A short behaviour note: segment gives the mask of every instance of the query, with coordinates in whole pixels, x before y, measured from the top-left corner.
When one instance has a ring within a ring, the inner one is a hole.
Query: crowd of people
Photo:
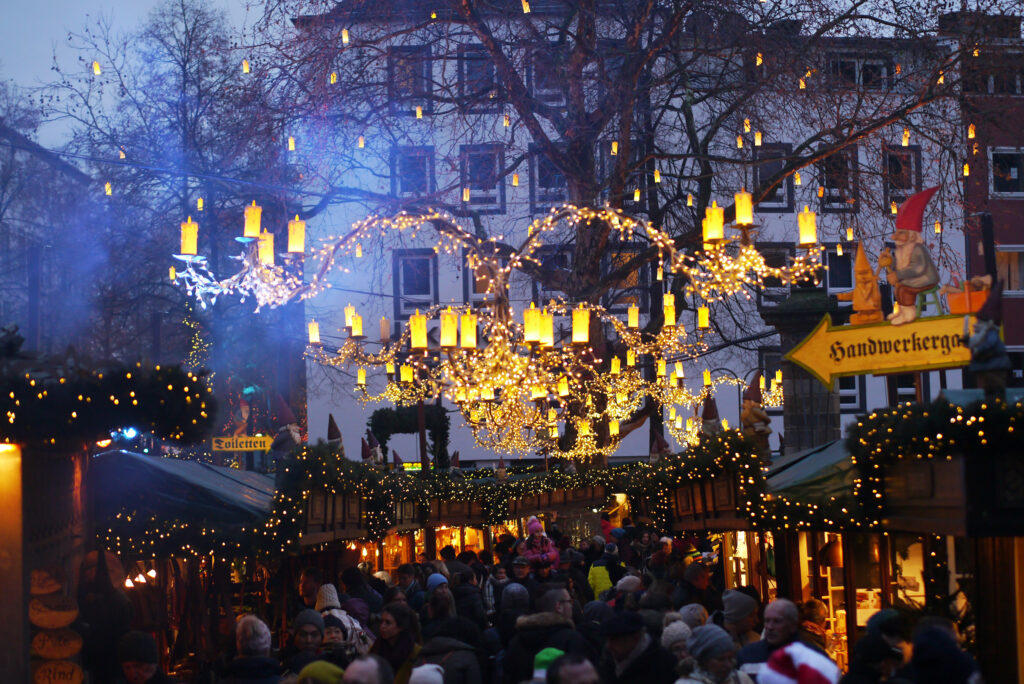
[[[226,684],[393,684],[521,684],[743,684],[973,683],[982,681],[972,658],[961,649],[953,623],[931,616],[912,624],[906,613],[890,609],[874,614],[850,653],[848,672],[843,676],[829,654],[834,645],[826,628],[828,613],[823,603],[812,599],[799,605],[782,597],[765,603],[753,587],[723,590],[720,564],[707,539],[671,539],[628,524],[615,528],[604,515],[601,534],[575,549],[553,524],[546,532],[536,518],[529,519],[525,538],[503,537],[488,551],[456,553],[452,546],[441,549],[439,558],[399,566],[394,577],[350,566],[341,572],[335,585],[315,566],[302,571],[297,588],[301,603],[291,620],[287,646],[274,653],[271,631],[261,619],[249,614],[236,622],[235,651],[215,679]],[[149,635],[134,631],[122,638],[124,679],[129,684],[157,684],[168,681],[158,669],[155,644]]]

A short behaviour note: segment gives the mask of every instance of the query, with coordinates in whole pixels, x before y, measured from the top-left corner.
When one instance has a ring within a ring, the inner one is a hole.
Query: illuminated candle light
[[[666,327],[671,327],[675,325],[676,321],[676,315],[674,301],[674,294],[670,293],[665,293],[663,303],[664,325]]]
[[[712,384],[711,379],[711,373],[709,369],[704,369],[703,374],[703,382],[704,386],[709,386]]]
[[[590,421],[586,419],[580,419],[577,424],[578,433],[580,437],[588,437],[591,433],[591,428]]]
[[[703,242],[714,242],[724,239],[724,208],[718,206],[717,201],[713,201],[712,206],[706,208],[706,223],[703,225],[704,229]]]
[[[563,397],[568,396],[569,392],[568,377],[563,375],[558,378],[557,384],[557,392],[559,397]]]
[[[300,220],[298,215],[296,214],[294,219],[288,223],[288,253],[299,254],[304,253],[305,245],[305,230],[306,226],[305,221]]]
[[[801,175],[799,171],[795,171],[797,172],[794,172],[794,185],[797,186],[801,186],[802,182]]]
[[[969,177],[970,173],[970,169],[969,164],[965,162],[963,165],[963,176],[965,177]]]
[[[523,316],[524,324],[524,341],[528,343],[539,343],[540,339],[540,321],[541,311],[535,307],[535,305],[532,301],[530,307],[524,310]]]
[[[666,374],[666,363],[664,359],[659,359],[657,362],[657,375],[660,377],[664,377]]]
[[[361,244],[362,243],[357,243],[355,247],[355,257],[358,258],[362,258],[363,256],[363,250]]]
[[[934,231],[936,235],[941,234],[942,230],[941,222],[937,219],[934,223]]]
[[[519,174],[517,173],[513,173],[512,179],[512,183],[513,187],[518,187],[519,183]]]
[[[902,134],[902,146],[905,147],[909,146],[910,142],[910,129],[905,127]]]
[[[357,386],[362,387],[366,385],[366,368],[360,367],[357,371],[357,378],[356,382]]]
[[[808,206],[805,205],[804,211],[798,215],[799,237],[799,243],[804,246],[817,244],[816,212],[810,211]]]
[[[342,28],[342,44],[347,46],[350,41],[350,36],[349,32],[347,28]]]
[[[749,118],[745,118],[743,122],[743,126],[744,132],[749,133],[751,130],[751,123]]]
[[[753,213],[752,194],[742,188],[740,192],[734,194],[735,206],[735,224],[742,226],[749,226],[753,224]]]
[[[262,206],[256,205],[254,200],[250,206],[245,207],[244,214],[244,226],[243,237],[248,238],[258,238],[261,231],[261,218]]]
[[[898,212],[898,207],[896,202],[892,200],[891,205],[891,213],[895,216]]]
[[[100,63],[98,61],[94,61],[92,64],[92,68],[94,75],[100,75],[102,72]]]
[[[723,429],[729,429],[728,419],[722,419],[721,422]]]
[[[544,387],[538,384],[531,385],[531,400],[542,400],[547,397],[547,393]]]
[[[687,196],[687,206],[692,208],[694,199],[693,200],[693,195],[688,193]]]
[[[655,168],[654,170],[653,177],[655,183],[658,184],[661,182],[661,174],[659,169]]]
[[[763,136],[762,131],[756,131],[755,134],[755,139],[754,143],[756,147],[762,146]]]
[[[475,349],[477,345],[477,317],[474,313],[462,313],[460,320],[461,346],[464,349]]]
[[[391,332],[390,323],[386,316],[382,316],[380,320],[380,338],[381,342],[385,343],[389,341],[391,336]]]
[[[839,256],[843,256],[844,252],[842,243],[837,243],[836,248],[836,255]]]
[[[710,322],[709,307],[705,306],[698,307],[698,329],[705,329],[709,327]]]
[[[344,323],[345,327],[352,327],[352,319],[355,314],[355,307],[350,303],[343,308],[344,316]]]
[[[611,150],[610,152],[611,156],[616,156],[618,153],[618,142],[616,141],[612,141],[611,144]]]
[[[468,203],[470,200],[470,187],[464,187],[462,194],[462,201]]]
[[[682,362],[676,362],[674,370],[674,377],[680,379],[680,380],[685,379],[685,369]]]
[[[359,338],[363,337],[363,320],[360,314],[353,314],[352,318],[352,322],[350,330],[350,337],[355,338]]]
[[[296,147],[295,139],[293,136],[289,136],[288,141],[288,151],[295,151]]]
[[[176,280],[176,270],[174,266],[170,266],[169,269],[169,279],[172,281]]]
[[[576,344],[586,344],[589,340],[590,309],[579,307],[572,311],[572,342]]]
[[[186,222],[180,223],[181,231],[181,255],[197,255],[198,227],[198,223],[192,220],[190,215]]]
[[[743,148],[743,140],[742,135],[737,135],[736,142],[738,150]]]
[[[522,3],[522,10],[524,14],[527,14],[531,12],[531,10],[530,5],[528,0],[522,0],[521,5]]]
[[[781,369],[777,369],[774,377],[777,383],[781,383],[783,379],[782,371]]]
[[[458,340],[458,314],[449,306],[446,311],[442,312],[440,316],[440,345],[444,348],[451,348],[457,346]]]
[[[610,375],[616,376],[620,374],[621,368],[621,360],[617,357],[612,357],[610,367]]]
[[[410,316],[409,320],[410,338],[410,345],[412,349],[426,349],[428,345],[427,342],[427,325],[426,316],[422,314],[416,309],[414,314]]]
[[[853,241],[854,239],[854,232],[853,227],[847,227],[846,235],[848,241]]]
[[[755,62],[755,66],[759,66],[763,65],[763,53],[758,52],[756,56]]]
[[[633,197],[633,201],[635,202],[639,202],[641,198],[641,193],[639,188],[635,188],[637,189],[634,189]]]
[[[508,115],[507,113],[503,115],[503,127],[509,127],[511,122],[511,118],[509,114]]]
[[[626,357],[627,367],[634,367],[636,362],[635,353],[633,349],[627,349]]]
[[[332,85],[337,84],[338,79],[338,75],[337,72],[331,72],[330,76],[329,77],[329,83]]]
[[[421,105],[417,105],[415,109],[416,120],[417,119],[422,119],[423,117],[423,109]]]
[[[404,383],[411,383],[413,380],[413,370],[412,366],[404,364],[400,368],[400,381]]]
[[[554,327],[553,322],[554,314],[545,310],[541,312],[540,325],[540,343],[542,347],[549,348],[554,346],[554,339],[553,335]]]
[[[611,420],[609,423],[609,436],[619,436],[619,421],[615,420]]]
[[[196,203],[197,211],[201,211],[200,212],[204,210],[204,200],[202,197],[198,197]]]
[[[358,138],[357,145],[359,149],[363,149],[365,146],[365,140],[364,136],[360,135]]]
[[[395,364],[392,362],[387,362],[385,365],[387,375],[392,376],[395,374]]]
[[[275,261],[274,248],[274,234],[265,231],[260,234],[257,245],[257,252],[260,263],[266,266],[273,266]]]
[[[975,124],[971,123],[968,127],[967,136],[968,139],[975,139],[976,135],[976,129]]]
[[[635,329],[638,328],[639,322],[639,310],[638,306],[634,304],[627,309],[627,327]]]
[[[104,187],[104,191],[106,196],[112,196],[112,186],[111,182],[106,182]]]
[[[319,325],[317,321],[311,320],[308,325],[308,332],[309,344],[314,345],[318,345],[321,343]]]

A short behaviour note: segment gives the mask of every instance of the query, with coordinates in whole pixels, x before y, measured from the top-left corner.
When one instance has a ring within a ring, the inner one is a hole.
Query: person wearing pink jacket
[[[544,533],[542,524],[535,516],[531,516],[527,523],[528,538],[525,543],[523,554],[533,567],[548,565],[557,565],[559,561],[559,553],[554,543]]]

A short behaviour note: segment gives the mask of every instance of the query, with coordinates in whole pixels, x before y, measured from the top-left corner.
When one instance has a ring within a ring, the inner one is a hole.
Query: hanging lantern
[[[627,327],[634,329],[638,328],[639,322],[639,310],[638,306],[634,304],[627,308]]]
[[[568,377],[564,375],[559,377],[557,384],[557,392],[559,397],[564,397],[568,396],[569,392]]]
[[[619,435],[619,421],[615,420],[611,420],[608,425],[609,435],[614,437]]]
[[[639,202],[641,198],[641,193],[639,188],[635,188],[637,189],[634,189],[633,197],[633,201],[635,202]]]
[[[169,269],[169,279],[172,281],[176,280],[176,270],[174,266],[170,266]]]
[[[729,429],[729,424],[727,419],[722,419],[721,421],[722,427],[725,431]]]
[[[352,327],[352,320],[355,313],[355,307],[350,303],[343,309],[344,315],[344,321],[345,327]]]
[[[898,212],[898,206],[896,202],[892,200],[891,205],[891,213],[895,216]]]
[[[391,332],[389,320],[386,316],[382,316],[380,320],[380,340],[382,343],[386,343],[390,340]]]
[[[902,135],[902,146],[905,147],[909,146],[910,140],[910,128],[904,127]]]
[[[554,425],[557,423],[557,411],[553,408],[549,408],[547,415],[547,420],[549,424]]]
[[[676,322],[676,315],[674,301],[674,294],[670,293],[666,293],[664,296],[663,303],[664,325],[666,327],[673,327]]]
[[[683,430],[683,420],[681,415],[677,415],[674,420],[674,427],[678,430]]]
[[[616,141],[612,141],[611,144],[611,148],[610,155],[615,157],[618,153],[618,142]]]
[[[941,234],[942,230],[941,222],[937,219],[934,223],[934,231],[936,235]]]
[[[333,85],[337,84],[338,79],[338,75],[337,72],[331,72],[330,76],[329,77],[329,82],[332,86]]]
[[[538,384],[531,385],[531,400],[537,401],[538,400],[542,400],[547,397],[547,393],[544,387]]]
[[[406,364],[402,364],[400,368],[400,381],[404,383],[411,383],[413,380],[413,370],[412,366]]]
[[[853,241],[854,239],[854,231],[852,225],[851,227],[847,227],[847,233],[846,231],[847,240],[849,241]]]
[[[616,403],[620,405],[624,405],[628,402],[628,397],[626,393],[620,391],[616,393]]]
[[[755,136],[754,143],[756,147],[762,146],[763,136],[761,131],[756,131]]]
[[[742,135],[737,135],[736,142],[738,150],[743,148],[743,140]]]
[[[421,105],[416,105],[415,110],[416,119],[422,119],[423,117],[423,109]]]
[[[528,343],[539,343],[540,339],[540,321],[541,311],[537,309],[532,301],[530,307],[524,310],[523,316],[524,324],[524,341]]]
[[[621,360],[616,356],[612,357],[610,365],[610,373],[612,376],[616,376],[620,374],[621,368]]]
[[[289,136],[288,141],[288,151],[295,151],[296,148],[295,139],[293,136]]]
[[[968,127],[967,136],[968,139],[975,139],[976,135],[976,129],[975,124],[971,123]]]
[[[317,321],[311,320],[308,325],[308,337],[310,345],[321,345],[319,325]]]
[[[305,233],[305,221],[300,220],[298,215],[296,214],[294,219],[288,223],[288,253],[304,253]]]
[[[503,127],[508,127],[510,126],[511,118],[509,114],[505,113],[503,116]]]
[[[777,383],[781,383],[783,379],[782,371],[781,369],[777,369],[774,376]]]
[[[682,362],[676,362],[673,375],[676,378],[681,380],[685,379],[685,369]]]
[[[663,264],[659,263],[656,274],[656,280],[660,282],[663,281],[664,275],[664,271]]]
[[[572,342],[575,344],[586,344],[589,340],[590,309],[579,307],[572,311]]]
[[[969,164],[965,162],[963,165],[963,175],[965,178],[970,176],[970,169]]]
[[[591,432],[591,427],[589,419],[580,419],[577,423],[577,429],[579,437],[585,437],[590,436]]]
[[[712,206],[706,208],[706,222],[704,226],[703,242],[709,242],[721,241],[724,237],[724,208],[718,206],[716,201],[713,201]]]
[[[677,410],[675,406],[670,406],[668,415],[670,421],[674,421],[676,418],[677,414]]]
[[[763,65],[763,53],[759,52],[756,54],[755,65],[755,66],[759,66]]]
[[[347,28],[342,28],[342,44],[346,46],[349,44],[350,38],[349,32]]]
[[[254,200],[250,206],[245,207],[244,216],[244,226],[243,237],[248,238],[258,238],[261,231],[261,218],[262,206],[256,205]]]
[[[798,215],[799,238],[799,243],[802,247],[817,244],[816,212],[810,211],[808,206],[805,205],[804,211]]]
[[[273,266],[275,261],[274,250],[274,234],[265,231],[260,234],[257,245],[257,252],[260,263],[266,266]]]
[[[513,187],[518,187],[519,183],[519,174],[517,173],[513,173],[512,179],[512,183]]]
[[[364,136],[360,135],[358,138],[357,145],[359,149],[363,149],[365,146],[365,140]]]
[[[704,369],[703,374],[703,382],[704,386],[711,386],[712,382],[711,381],[711,371],[708,369]]]
[[[635,353],[633,349],[627,349],[626,356],[627,367],[635,367]]]
[[[749,133],[751,130],[751,123],[749,118],[745,118],[743,122],[743,128],[745,133]]]
[[[249,74],[251,70],[249,61],[247,59],[243,59],[242,64],[242,68],[243,74]]]
[[[654,181],[656,184],[660,184],[661,180],[661,174],[659,169],[655,168],[653,173],[653,177]]]
[[[843,256],[844,252],[842,243],[837,243],[836,246],[836,255],[839,256]]]
[[[352,322],[350,328],[350,338],[363,338],[363,321],[361,316],[357,313],[352,315]]]
[[[657,375],[660,377],[664,377],[666,374],[666,361],[663,359],[659,359],[657,362]]]
[[[806,89],[806,82],[804,78],[800,78],[799,81],[799,89],[802,90]]]
[[[687,207],[692,207],[693,205],[693,195],[688,193],[687,196]]]
[[[540,323],[540,344],[542,347],[549,348],[554,346],[553,331],[554,331],[553,314],[545,310],[541,312]]]
[[[357,371],[357,378],[356,382],[357,386],[362,387],[366,386],[366,368],[360,367]]]
[[[797,172],[794,172],[794,185],[797,186],[801,186],[802,184],[801,175],[799,171],[795,171]]]
[[[461,348],[466,349],[475,349],[477,345],[477,316],[469,311],[461,315],[460,320]]]
[[[747,191],[742,187],[740,192],[734,194],[735,206],[735,224],[742,226],[749,226],[753,224],[753,213],[752,194]]]
[[[443,348],[451,348],[457,346],[458,328],[458,314],[449,306],[446,311],[442,312],[440,316],[440,346]]]
[[[470,187],[464,187],[462,193],[462,201],[466,203],[470,201]]]
[[[196,203],[197,211],[202,212],[204,209],[204,200],[202,197],[198,197]]]
[[[357,243],[355,247],[355,258],[362,258],[363,256],[363,250],[361,244],[362,243]]]
[[[708,328],[710,323],[709,320],[709,306],[702,306],[698,308],[698,329],[704,329]]]
[[[181,255],[197,255],[198,227],[198,223],[192,220],[189,215],[187,222],[181,222]]]
[[[522,8],[524,14],[529,14],[531,11],[530,5],[528,0],[521,0]]]
[[[759,388],[763,391],[765,390],[766,386],[766,382],[765,377],[762,375],[758,377],[759,383]]]
[[[466,400],[466,391],[464,387],[459,386],[454,389],[454,401],[457,403],[464,403]]]
[[[105,183],[104,191],[106,196],[112,196],[112,185],[109,181]]]
[[[426,316],[422,314],[416,309],[414,314],[409,317],[410,341],[410,345],[412,349],[426,349],[428,345],[427,340],[427,323]]]
[[[98,61],[94,61],[92,64],[92,68],[94,75],[101,75],[102,72],[100,63]]]
[[[395,373],[395,364],[392,362],[385,363],[386,373],[389,377],[389,380]]]
[[[819,185],[817,192],[817,194],[819,198],[823,198],[825,193],[825,189],[823,185]]]

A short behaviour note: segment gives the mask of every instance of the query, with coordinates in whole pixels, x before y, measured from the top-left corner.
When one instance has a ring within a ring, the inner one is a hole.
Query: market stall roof
[[[984,399],[984,392],[980,389],[943,389],[940,395],[952,404],[959,406],[966,406]],[[1007,403],[1012,405],[1024,401],[1024,388],[1016,387],[1006,387],[1005,398]]]
[[[817,447],[781,457],[774,462],[767,475],[767,491],[782,494],[788,498],[805,502],[826,501],[831,497],[852,496],[857,473],[844,440],[834,440]]]
[[[146,455],[124,451],[111,451],[94,456],[90,462],[89,475],[99,513],[115,515],[125,507],[158,512],[163,516],[216,521],[222,524],[249,523],[255,519],[264,520],[270,513],[276,485],[272,476],[197,462]]]

